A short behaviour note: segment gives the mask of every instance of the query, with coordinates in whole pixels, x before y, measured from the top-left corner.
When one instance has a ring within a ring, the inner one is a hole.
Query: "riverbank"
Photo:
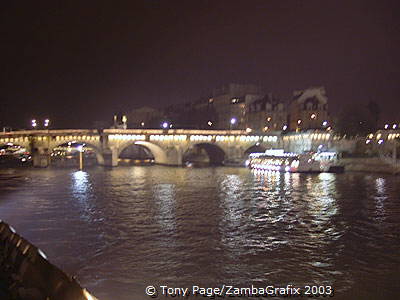
[[[364,157],[362,158],[344,158],[340,159],[340,165],[345,167],[345,171],[360,172],[373,172],[377,173],[396,174],[400,174],[400,164],[395,165],[390,163],[382,158],[376,157]]]

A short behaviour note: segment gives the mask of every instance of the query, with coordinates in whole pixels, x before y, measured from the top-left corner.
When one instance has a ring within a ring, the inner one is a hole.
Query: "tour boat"
[[[246,164],[249,168],[259,170],[286,172],[342,172],[344,169],[337,165],[337,152],[312,152],[300,154],[292,153],[287,153],[282,149],[271,149],[264,152],[266,153],[253,153],[249,155],[249,158]]]

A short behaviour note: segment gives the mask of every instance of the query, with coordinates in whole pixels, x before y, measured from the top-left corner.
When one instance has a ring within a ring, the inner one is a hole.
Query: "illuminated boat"
[[[252,169],[269,171],[286,172],[342,172],[343,168],[337,165],[337,152],[323,152],[313,153],[313,152],[301,154],[291,153],[287,153],[282,149],[271,149],[265,151],[265,153],[251,153],[247,162],[247,166]]]

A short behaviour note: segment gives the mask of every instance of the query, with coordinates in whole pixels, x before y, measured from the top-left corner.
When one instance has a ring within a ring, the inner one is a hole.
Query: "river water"
[[[150,299],[145,293],[145,286],[153,285],[160,291],[160,284],[172,287],[220,287],[224,284],[236,287],[267,286],[285,287],[289,284],[303,289],[304,285],[332,286],[335,294],[334,299],[395,299],[400,293],[400,177],[378,174],[353,173],[337,174],[305,174],[255,173],[247,169],[227,167],[191,169],[156,166],[106,169],[95,167],[82,172],[71,169],[32,169],[2,170],[14,177],[0,180],[0,218],[9,223],[23,236],[42,249],[51,261],[71,275],[76,275],[79,281],[101,300],[121,300]]]

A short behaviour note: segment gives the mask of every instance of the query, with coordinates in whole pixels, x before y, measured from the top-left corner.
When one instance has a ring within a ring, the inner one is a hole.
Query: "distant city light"
[[[236,124],[237,120],[236,118],[231,118],[230,122],[232,126],[233,125]]]
[[[214,125],[213,124],[212,121],[208,121],[207,125],[208,124],[210,126]]]
[[[395,129],[397,128],[397,124],[393,124],[392,128]]]
[[[37,126],[36,119],[34,119],[31,121],[32,127],[36,128],[35,127]]]
[[[314,112],[310,117],[311,119],[315,119],[316,118],[316,114]]]
[[[141,122],[141,126],[144,127],[145,123],[143,122]]]
[[[250,128],[246,128],[246,132],[248,133],[252,132],[252,129]]]
[[[385,124],[384,128],[387,129],[388,129],[389,125],[390,124]]]
[[[163,122],[162,125],[162,126],[164,129],[168,128],[168,123],[167,122]]]
[[[269,123],[271,121],[271,117],[268,117],[267,120]]]
[[[270,128],[267,126],[266,126],[264,127],[264,131],[266,131]]]
[[[50,120],[49,119],[45,119],[44,124],[45,127],[48,127],[49,125]]]
[[[367,141],[366,139],[366,144],[368,144],[372,141],[369,139]]]
[[[323,126],[327,126],[328,124],[327,120],[326,122],[325,120],[322,124]]]
[[[285,130],[288,128],[287,124],[286,126],[285,124],[282,129]]]
[[[299,119],[297,122],[298,125],[299,123],[299,126],[302,122],[303,121]]]

